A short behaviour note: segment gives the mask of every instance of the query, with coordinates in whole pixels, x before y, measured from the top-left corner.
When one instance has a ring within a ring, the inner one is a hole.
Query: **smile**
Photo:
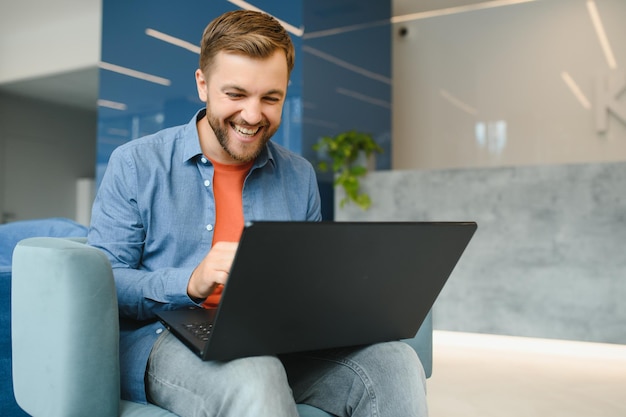
[[[254,128],[246,127],[232,123],[231,122],[231,127],[238,133],[244,136],[253,136],[257,134],[261,127],[259,126],[258,126]]]

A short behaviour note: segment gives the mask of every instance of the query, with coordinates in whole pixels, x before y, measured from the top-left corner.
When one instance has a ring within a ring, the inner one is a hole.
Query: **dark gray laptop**
[[[244,228],[236,256],[218,308],[212,311],[198,308],[162,312],[157,315],[167,327],[204,360],[225,360],[248,356],[267,355],[367,344],[414,337],[476,230],[475,222],[256,222]]]

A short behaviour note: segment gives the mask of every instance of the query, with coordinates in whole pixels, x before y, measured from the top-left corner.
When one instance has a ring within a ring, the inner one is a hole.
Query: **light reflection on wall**
[[[475,126],[475,137],[477,145],[482,149],[486,149],[491,154],[496,156],[502,154],[506,147],[507,143],[507,123],[503,119],[498,121],[482,122],[477,122]]]

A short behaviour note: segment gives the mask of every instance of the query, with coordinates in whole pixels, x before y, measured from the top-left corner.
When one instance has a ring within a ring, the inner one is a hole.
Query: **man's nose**
[[[255,125],[261,122],[263,117],[262,114],[262,108],[261,103],[251,100],[247,102],[242,110],[241,115],[242,119],[249,125]]]

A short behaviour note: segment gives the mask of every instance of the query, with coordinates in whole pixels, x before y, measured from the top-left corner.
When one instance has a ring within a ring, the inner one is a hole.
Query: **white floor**
[[[428,397],[430,417],[489,417],[493,416],[520,417],[540,416],[559,417],[626,417],[626,346],[618,345],[559,341],[435,331],[433,338],[433,375],[428,381]]]

